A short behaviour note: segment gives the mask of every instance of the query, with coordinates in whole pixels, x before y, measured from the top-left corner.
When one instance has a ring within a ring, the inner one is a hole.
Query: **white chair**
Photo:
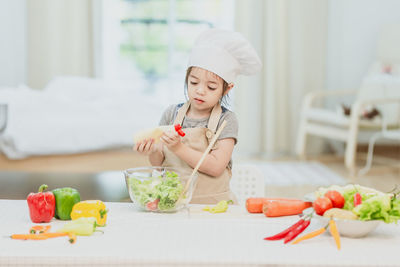
[[[369,142],[368,149],[367,159],[365,167],[359,171],[358,175],[364,175],[371,169],[372,163],[374,146],[377,140],[383,138],[396,141],[400,144],[400,129],[388,129],[387,123],[384,119],[383,124],[383,129],[382,131],[377,133],[372,136]],[[397,160],[397,166],[400,167],[400,154]],[[400,106],[400,101],[398,103]]]
[[[382,128],[382,120],[379,119],[371,121],[360,119],[360,114],[366,106],[375,106],[380,110],[388,124],[389,129],[398,127],[399,117],[399,110],[393,109],[389,103],[394,103],[400,100],[400,76],[399,72],[400,52],[400,25],[392,25],[386,27],[382,32],[378,48],[378,62],[373,65],[369,73],[358,90],[340,91],[333,90],[312,92],[305,96],[303,102],[297,139],[296,150],[297,155],[304,158],[306,154],[306,143],[308,135],[314,135],[341,141],[346,142],[345,161],[345,166],[355,175],[355,164],[357,143],[367,139],[374,133],[381,132]],[[355,96],[355,101],[351,106],[351,116],[347,117],[334,111],[328,109],[314,106],[317,100],[325,100],[329,98],[340,96],[349,96],[351,95]],[[388,70],[388,65],[390,70],[393,74],[387,74]]]
[[[0,133],[1,133],[5,130],[7,123],[7,112],[8,108],[7,104],[4,104],[0,103]]]
[[[243,164],[233,164],[232,176],[230,186],[232,191],[235,195],[240,203],[245,203],[246,199],[250,197],[264,197],[265,193],[264,182],[264,178],[260,170],[256,166]]]

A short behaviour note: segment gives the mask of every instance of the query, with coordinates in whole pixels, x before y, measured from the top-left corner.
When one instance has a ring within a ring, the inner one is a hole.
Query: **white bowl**
[[[363,237],[367,235],[371,232],[379,225],[381,221],[377,220],[373,220],[367,221],[356,220],[338,219],[334,218],[339,232],[341,236],[353,238],[358,238]],[[326,226],[329,222],[330,218],[326,217],[320,216],[314,213],[312,217],[319,221],[322,226]]]

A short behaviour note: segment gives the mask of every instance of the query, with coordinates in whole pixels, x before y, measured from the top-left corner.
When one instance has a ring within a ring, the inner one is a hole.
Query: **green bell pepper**
[[[55,217],[58,219],[65,220],[71,220],[71,216],[70,215],[73,207],[76,203],[80,202],[80,195],[78,191],[76,189],[68,187],[64,187],[66,188],[59,188],[55,189],[52,191],[55,197],[56,203],[55,213]]]

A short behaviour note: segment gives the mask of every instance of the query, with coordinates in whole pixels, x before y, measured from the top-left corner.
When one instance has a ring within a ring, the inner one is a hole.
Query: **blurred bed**
[[[16,88],[0,88],[0,103],[6,103],[8,107],[6,128],[0,135],[0,152],[4,153],[8,159],[20,159],[37,155],[51,155],[70,154],[130,147],[133,145],[133,134],[137,131],[157,125],[163,111],[168,104],[156,97],[139,93],[146,85],[142,83],[120,83],[80,77],[60,77],[54,79],[42,90],[35,90],[22,85]]]

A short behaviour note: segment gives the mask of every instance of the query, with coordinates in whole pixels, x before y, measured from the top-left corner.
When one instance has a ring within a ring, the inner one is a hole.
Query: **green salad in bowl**
[[[344,186],[338,186],[334,185],[329,187],[322,187],[315,191],[314,194],[316,199],[325,196],[326,192],[334,190],[340,193],[344,199],[344,204],[341,208],[352,212],[357,216],[358,220],[364,221],[379,220],[388,223],[396,223],[400,218],[400,197],[393,193],[387,193],[379,191],[375,189],[355,184],[349,184]],[[357,194],[359,198],[358,203],[356,199]]]
[[[336,221],[339,233],[344,236],[351,237],[362,237],[368,234],[376,228],[381,222],[388,223],[397,223],[400,219],[400,199],[396,193],[387,193],[379,191],[375,189],[355,184],[350,184],[343,186],[333,185],[329,187],[322,187],[313,193],[313,210],[316,212],[314,216],[325,226],[331,218]]]
[[[189,179],[191,174],[177,169],[165,167],[142,167],[140,168],[134,168],[126,170],[124,172],[126,183],[130,197],[133,203],[139,208],[146,211],[159,212],[174,212],[186,206],[190,202],[195,185],[197,176],[193,177],[190,182]],[[186,184],[189,181],[190,183],[185,190]]]

